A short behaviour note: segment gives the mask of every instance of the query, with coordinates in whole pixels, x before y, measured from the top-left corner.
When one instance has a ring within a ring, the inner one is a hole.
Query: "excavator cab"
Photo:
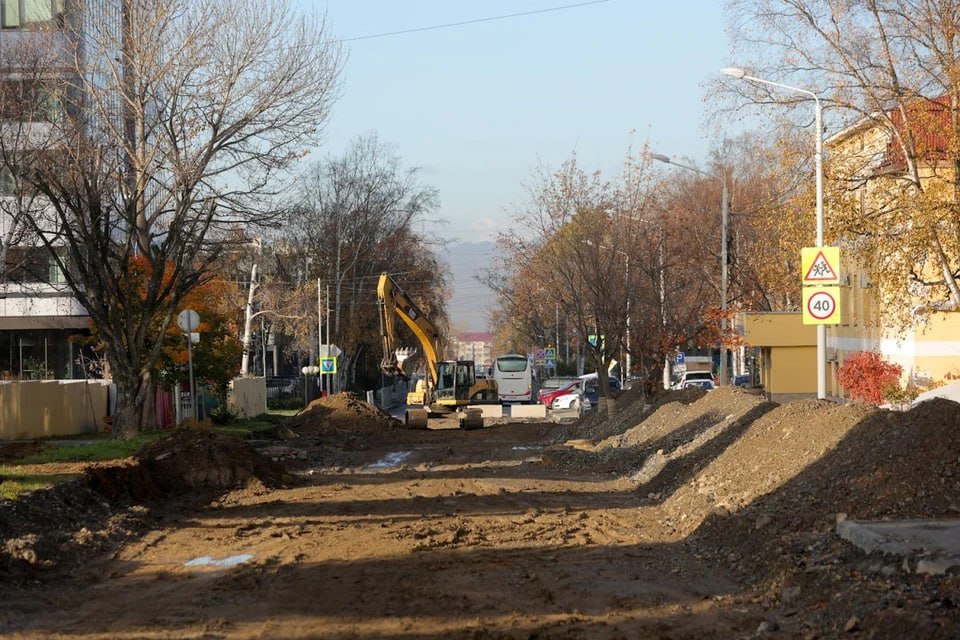
[[[439,405],[463,405],[469,403],[475,382],[475,373],[473,361],[459,361],[455,362],[437,362],[438,380],[436,391],[436,398]]]

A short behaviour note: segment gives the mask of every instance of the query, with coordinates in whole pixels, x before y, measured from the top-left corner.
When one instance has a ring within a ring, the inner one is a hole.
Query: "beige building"
[[[840,324],[827,327],[828,394],[843,395],[835,380],[836,370],[849,354],[861,351],[873,351],[903,368],[903,384],[925,385],[960,375],[960,312],[933,312],[924,318],[918,316],[912,327],[902,328],[902,323],[894,322],[894,316],[927,301],[920,297],[899,301],[899,308],[882,308],[877,289],[864,268],[856,263],[852,252],[841,242],[841,275]],[[906,171],[906,164],[887,127],[869,119],[865,119],[826,140],[834,175],[843,178],[852,189],[852,201],[864,217],[871,215],[879,202],[890,199],[894,184],[892,180]],[[926,162],[918,162],[917,173],[925,189],[952,176],[944,157],[945,142],[940,120],[943,116],[938,101],[922,102],[922,113],[912,115],[923,124],[919,131],[914,131],[921,149],[926,149]],[[891,118],[896,124],[898,116],[891,113]]]

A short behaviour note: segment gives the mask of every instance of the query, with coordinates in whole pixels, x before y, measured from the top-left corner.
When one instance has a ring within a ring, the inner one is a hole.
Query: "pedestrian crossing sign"
[[[336,357],[331,356],[329,357],[320,357],[320,374],[333,374],[337,373]]]

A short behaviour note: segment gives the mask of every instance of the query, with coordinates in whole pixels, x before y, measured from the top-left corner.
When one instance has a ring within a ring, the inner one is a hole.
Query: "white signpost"
[[[189,388],[192,416],[195,421],[197,420],[197,408],[192,361],[192,344],[194,341],[194,335],[198,336],[196,341],[199,341],[199,334],[195,334],[195,330],[199,327],[200,318],[197,312],[191,309],[186,309],[178,315],[178,325],[185,334],[187,339],[188,349]]]

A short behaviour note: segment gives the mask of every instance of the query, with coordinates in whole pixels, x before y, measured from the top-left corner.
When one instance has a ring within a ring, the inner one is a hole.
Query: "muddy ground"
[[[960,638],[960,575],[919,575],[899,558],[863,554],[834,535],[836,519],[955,518],[960,514],[960,404],[935,399],[905,413],[807,400],[778,406],[737,389],[664,394],[651,404],[630,395],[619,397],[616,417],[590,416],[573,424],[500,422],[472,432],[435,422],[429,431],[408,431],[374,407],[344,394],[318,401],[267,441],[247,442],[199,431],[179,431],[119,463],[87,465],[85,478],[0,506],[0,636],[7,638],[673,638]]]

